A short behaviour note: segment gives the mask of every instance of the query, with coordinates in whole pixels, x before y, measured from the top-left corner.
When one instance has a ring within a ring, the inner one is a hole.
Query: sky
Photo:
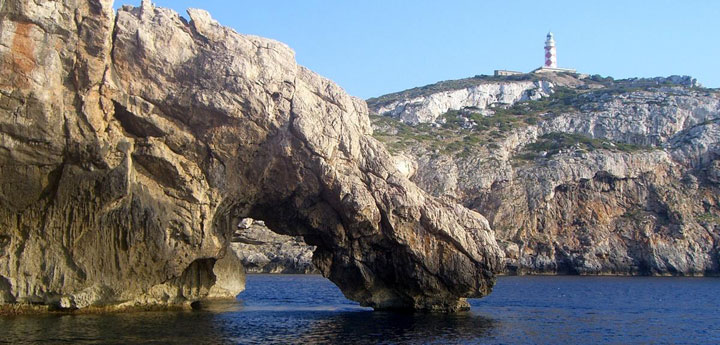
[[[186,8],[201,8],[209,11],[215,19],[241,33],[262,36],[282,41],[295,50],[297,62],[336,82],[353,96],[368,98],[444,80],[464,78],[480,74],[492,74],[495,69],[530,71],[543,65],[545,36],[550,29],[555,34],[559,67],[577,69],[579,73],[596,74],[618,78],[691,75],[706,87],[720,88],[720,0],[667,1],[663,0],[504,1],[456,0],[433,1],[419,0],[252,0],[154,0],[155,5],[174,9],[184,16]],[[139,5],[140,0],[115,0],[116,9],[122,4]]]

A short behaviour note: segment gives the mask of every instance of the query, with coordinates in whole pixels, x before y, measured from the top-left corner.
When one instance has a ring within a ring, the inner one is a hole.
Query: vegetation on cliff
[[[498,105],[487,111],[472,107],[456,110],[450,110],[440,116],[436,123],[423,123],[413,126],[388,116],[371,115],[371,119],[375,128],[374,136],[388,145],[389,149],[393,152],[398,152],[419,144],[427,147],[433,152],[445,154],[457,154],[461,156],[467,156],[473,151],[484,149],[493,149],[497,147],[496,141],[505,137],[510,131],[531,125],[535,125],[544,120],[559,114],[577,111],[578,98],[581,93],[574,89],[559,86],[550,96],[539,99],[520,102],[507,106]]]
[[[617,152],[625,152],[629,153],[644,150],[649,150],[653,148],[643,146],[613,141],[601,138],[591,138],[580,134],[568,133],[554,132],[540,136],[537,141],[531,143],[523,147],[521,151],[512,158],[519,160],[532,160],[543,157],[550,157],[559,153],[571,151],[587,151],[592,152],[598,150],[605,150]]]
[[[669,275],[715,275],[720,273],[720,133],[720,92],[702,87],[691,77],[611,79],[593,75],[585,78],[560,74],[548,77],[554,86],[550,95],[528,100],[526,96],[511,104],[492,101],[506,98],[494,93],[482,101],[480,108],[466,106],[446,111],[436,119],[413,115],[428,113],[422,107],[436,107],[443,95],[422,94],[429,101],[402,103],[386,116],[372,117],[375,136],[406,160],[413,160],[412,179],[435,195],[452,198],[486,216],[506,254],[506,270],[511,273],[636,274]],[[414,126],[406,124],[419,120],[420,124]],[[454,100],[452,104],[463,104],[463,100]]]

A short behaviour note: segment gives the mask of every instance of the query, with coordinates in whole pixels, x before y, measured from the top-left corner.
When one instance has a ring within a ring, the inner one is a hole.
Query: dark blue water
[[[501,277],[492,295],[484,299],[471,301],[471,312],[447,315],[374,312],[345,299],[334,285],[320,276],[282,275],[249,275],[246,289],[235,302],[208,304],[203,311],[173,312],[155,312],[97,315],[28,316],[0,318],[0,342],[19,344],[44,343],[89,344],[309,344],[326,343],[355,344],[395,343],[404,344],[484,344],[600,344],[720,344],[720,279],[710,278],[522,277]]]

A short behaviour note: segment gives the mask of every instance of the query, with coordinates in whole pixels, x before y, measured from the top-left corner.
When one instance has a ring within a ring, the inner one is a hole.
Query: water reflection
[[[150,312],[126,314],[0,317],[0,343],[21,344],[51,343],[92,344],[311,344],[321,343],[384,344],[521,343],[547,344],[568,343],[685,343],[720,344],[720,314],[718,314],[720,279],[631,278],[585,277],[501,277],[495,292],[487,298],[471,301],[472,312],[456,314],[403,314],[371,311],[345,299],[332,283],[318,276],[250,276],[247,289],[237,301],[204,304],[204,310],[181,312]]]
[[[213,324],[213,319],[204,313],[182,312],[142,312],[140,313],[128,313],[93,315],[66,315],[24,316],[0,318],[0,343],[17,344],[59,343],[76,344],[180,344],[184,343],[215,344],[223,343],[221,326]]]
[[[365,343],[369,344],[384,343],[440,343],[444,344],[453,343],[466,343],[472,340],[476,341],[489,335],[495,324],[494,320],[469,313],[453,314],[402,314],[386,312],[348,312],[315,321],[310,328],[299,337],[300,342],[315,343]]]
[[[342,298],[342,303],[328,304],[307,304],[306,297],[315,300],[334,301],[335,295],[325,295],[325,299],[317,296],[298,296],[300,302],[280,305],[267,304],[267,300],[255,300],[251,290],[250,299],[231,301],[204,303],[201,310],[177,312],[147,312],[92,315],[62,315],[24,316],[0,318],[0,343],[19,344],[54,343],[85,344],[296,344],[338,343],[367,344],[387,343],[398,344],[433,343],[465,343],[486,336],[496,323],[492,320],[471,313],[449,314],[439,314],[372,312]],[[305,279],[305,283],[314,283]],[[313,287],[306,287],[310,292]]]
[[[438,343],[446,344],[475,342],[489,335],[496,324],[492,319],[471,313],[442,314],[377,312],[362,310],[343,311],[329,310],[330,306],[241,306],[241,301],[236,307],[238,311],[226,312],[231,308],[226,305],[207,305],[205,310],[199,313],[207,313],[222,333],[221,338],[232,343],[246,344],[289,343],[323,344],[327,343],[340,344],[348,343],[357,344],[415,344]],[[341,309],[350,307],[339,305],[335,307]]]

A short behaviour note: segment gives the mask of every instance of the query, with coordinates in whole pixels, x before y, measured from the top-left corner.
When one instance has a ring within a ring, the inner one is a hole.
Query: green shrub
[[[696,215],[696,221],[700,223],[704,223],[715,224],[717,225],[720,224],[720,216],[716,214],[714,214],[710,212],[706,212],[706,213]]]
[[[554,155],[562,151],[576,149],[588,151],[605,150],[620,152],[634,152],[642,150],[647,150],[652,148],[631,144],[615,142],[605,139],[601,139],[591,138],[580,134],[562,133],[556,132],[541,136],[538,140],[525,146],[514,158],[522,160],[532,160],[541,156],[541,152],[545,152],[547,157]]]

